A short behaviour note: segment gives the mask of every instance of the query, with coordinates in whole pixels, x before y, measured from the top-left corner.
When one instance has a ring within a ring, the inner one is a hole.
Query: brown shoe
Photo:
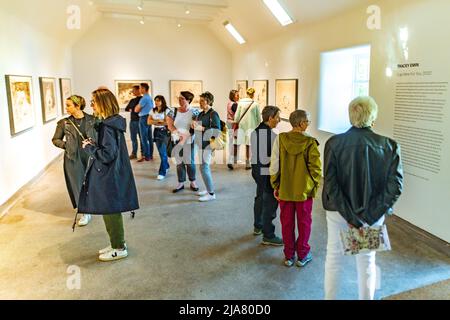
[[[130,161],[131,160],[137,159],[137,156],[135,154],[131,154],[129,157]]]
[[[139,162],[144,162],[146,160],[145,157],[143,157],[138,160],[136,161]]]

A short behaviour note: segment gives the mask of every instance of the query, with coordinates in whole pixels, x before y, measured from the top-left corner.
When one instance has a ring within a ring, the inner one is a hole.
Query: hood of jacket
[[[126,132],[126,119],[119,115],[115,115],[113,116],[108,118],[102,121],[104,125],[120,131],[122,132]]]
[[[282,148],[286,150],[286,152],[292,155],[297,155],[305,152],[308,148],[315,140],[314,138],[302,133],[292,131],[290,132],[280,134],[280,149]]]

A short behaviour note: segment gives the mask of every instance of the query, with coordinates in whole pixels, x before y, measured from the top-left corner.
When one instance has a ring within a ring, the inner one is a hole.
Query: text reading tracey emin
[[[236,315],[270,315],[270,305],[225,305],[221,308],[207,307],[195,306],[191,306],[188,304],[180,308],[179,315],[196,315],[205,316],[209,318],[216,313],[222,315],[232,317]]]

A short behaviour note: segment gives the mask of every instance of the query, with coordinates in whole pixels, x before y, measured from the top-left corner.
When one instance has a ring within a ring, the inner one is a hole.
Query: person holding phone
[[[93,92],[93,103],[101,121],[96,127],[98,134],[97,142],[87,139],[83,141],[82,146],[89,155],[89,160],[79,200],[79,211],[86,211],[98,215],[102,215],[110,240],[111,245],[99,251],[99,261],[112,261],[128,257],[128,251],[125,240],[122,213],[135,210],[139,208],[137,191],[126,144],[124,133],[126,129],[126,120],[118,114],[120,109],[116,98],[110,90],[100,89]]]
[[[52,141],[55,146],[64,150],[64,162],[63,166],[65,179],[67,188],[72,205],[74,209],[78,208],[79,197],[88,161],[88,155],[82,149],[82,141],[90,137],[95,142],[97,134],[94,128],[95,124],[95,117],[84,112],[86,104],[84,97],[73,95],[66,100],[66,110],[69,115],[69,117],[63,119],[58,122]],[[83,214],[78,222],[78,226],[85,226],[91,221],[91,215],[87,213]]]

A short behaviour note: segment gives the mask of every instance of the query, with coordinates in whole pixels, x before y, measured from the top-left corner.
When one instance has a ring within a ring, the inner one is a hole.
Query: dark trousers
[[[265,190],[264,186],[257,182],[257,188],[255,200],[254,205],[254,227],[262,230],[264,237],[270,239],[275,237],[275,227],[272,221],[276,218],[276,214],[278,206],[278,201],[274,198],[273,192],[269,192]]]
[[[141,147],[144,154],[144,157],[148,158],[152,158],[153,156],[153,141],[152,126],[147,124],[148,116],[149,115],[145,116],[141,116],[139,122],[140,133],[141,143]]]
[[[154,140],[158,150],[159,155],[161,159],[161,162],[159,170],[159,175],[166,176],[167,171],[170,167],[168,160],[167,149],[167,145],[170,138],[168,134],[168,132],[166,128],[155,128],[154,131]]]
[[[177,165],[177,169],[178,183],[182,183],[186,181],[186,171],[191,182],[196,180],[195,152],[195,145],[193,142],[192,144],[176,145],[173,151],[174,152]]]
[[[140,140],[140,138],[139,121],[137,120],[134,121],[130,121],[130,133],[132,144],[132,154],[137,156],[138,148],[138,135]],[[142,145],[141,148],[141,154],[143,155]]]

